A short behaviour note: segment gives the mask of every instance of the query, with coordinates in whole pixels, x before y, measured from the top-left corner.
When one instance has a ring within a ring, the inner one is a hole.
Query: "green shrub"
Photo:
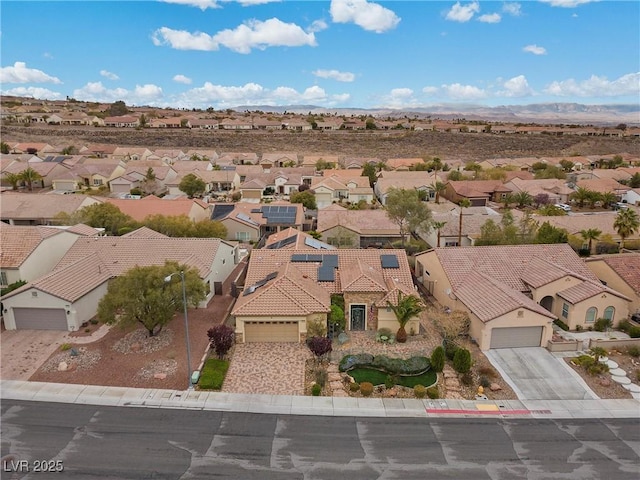
[[[377,342],[388,343],[393,343],[395,340],[395,336],[391,330],[387,328],[382,328],[377,331],[376,336],[376,340]]]
[[[432,369],[436,372],[442,372],[445,364],[445,352],[443,346],[437,346],[432,352],[430,361]]]
[[[360,385],[360,390],[363,396],[368,397],[373,393],[374,387],[372,383],[368,382],[362,382]]]
[[[583,326],[581,325],[576,325],[576,329],[574,329],[578,332],[582,331],[583,330]]]
[[[452,342],[446,342],[445,345],[445,352],[446,358],[452,362],[456,352],[459,348],[459,347]]]
[[[580,355],[573,360],[573,363],[584,367],[587,368],[595,363],[595,359],[589,355]]]
[[[640,327],[636,326],[633,326],[629,328],[628,335],[632,338],[640,338]]]
[[[395,376],[389,375],[388,374],[385,380],[385,387],[388,389],[392,388],[396,383],[394,377]]]
[[[415,397],[420,399],[424,398],[427,394],[427,390],[425,386],[421,385],[416,385],[414,388],[414,393]]]
[[[605,364],[600,362],[597,362],[593,361],[595,362],[586,368],[587,372],[591,375],[596,375],[608,372],[609,371],[609,367]]]
[[[100,321],[96,318],[92,318],[90,321],[91,324],[93,325],[97,325],[99,322]]]
[[[640,369],[636,369],[635,372],[636,381],[640,382]]]
[[[635,358],[636,358],[640,357],[640,347],[633,345],[634,346],[629,346],[627,349],[627,353],[631,356]]]
[[[612,321],[609,319],[602,318],[598,318],[595,322],[594,326],[594,330],[599,332],[603,332],[612,327]]]
[[[480,376],[479,381],[479,385],[483,387],[483,388],[487,388],[492,384],[486,376]]]
[[[631,324],[628,320],[624,320],[618,323],[618,329],[623,332],[628,333],[629,329],[633,326]]]
[[[320,385],[316,383],[312,387],[312,391],[311,389],[312,396],[320,396],[322,389],[321,385]]]
[[[360,384],[357,382],[353,382],[355,383],[350,383],[350,387],[349,387],[351,392],[357,392],[360,388]]]
[[[229,361],[215,358],[211,358],[206,360],[201,373],[198,384],[201,389],[206,390],[217,390],[221,389],[229,366]]]
[[[464,374],[470,371],[471,365],[471,355],[468,349],[463,348],[459,348],[456,352],[453,359],[453,367],[456,372]]]
[[[60,350],[64,352],[70,350],[72,347],[73,346],[69,343],[65,343],[60,346]]]
[[[568,325],[561,320],[557,319],[553,321],[553,323],[563,330],[566,331],[570,330],[569,329]]]
[[[439,391],[438,386],[434,386],[427,388],[426,392],[429,399],[438,399],[439,397]]]

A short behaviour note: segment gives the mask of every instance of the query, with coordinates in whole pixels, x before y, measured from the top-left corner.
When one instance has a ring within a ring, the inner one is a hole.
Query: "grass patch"
[[[356,368],[348,372],[358,383],[369,382],[375,385],[384,385],[389,375],[386,373],[378,370],[366,368]],[[436,383],[437,379],[437,373],[430,370],[420,375],[410,376],[398,376],[392,378],[397,378],[398,383],[396,384],[406,387],[412,388],[418,385],[422,385],[426,387],[430,386]]]
[[[221,390],[229,365],[229,361],[212,358],[205,361],[199,380],[198,385],[202,390]]]

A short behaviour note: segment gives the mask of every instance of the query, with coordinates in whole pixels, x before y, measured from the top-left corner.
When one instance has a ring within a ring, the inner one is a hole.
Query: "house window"
[[[603,318],[604,318],[611,321],[612,322],[614,321],[615,309],[613,306],[608,306],[604,311]]]
[[[569,309],[569,305],[567,303],[563,303],[562,309],[562,313],[561,314],[563,318],[568,318]]]
[[[458,246],[458,242],[456,241],[446,241],[445,246],[446,247],[453,247]]]
[[[8,285],[8,281],[6,272],[2,271],[4,272],[0,272],[0,284],[4,285]]]
[[[585,318],[585,323],[594,323],[597,316],[597,310],[595,307],[591,307],[587,310]]]
[[[243,241],[248,241],[250,238],[250,236],[248,232],[236,232],[236,240]]]
[[[94,185],[98,186],[103,185],[103,180],[98,178],[94,178],[93,181],[93,185]]]

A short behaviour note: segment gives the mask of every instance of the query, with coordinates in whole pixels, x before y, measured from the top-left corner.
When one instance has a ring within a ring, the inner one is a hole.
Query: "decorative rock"
[[[397,391],[395,388],[388,389],[386,395],[389,397],[394,398],[396,397],[398,392]]]
[[[611,369],[609,373],[613,376],[626,376],[626,371],[623,371],[625,370],[618,368],[614,368],[616,369]]]
[[[608,360],[607,359],[606,364],[610,369],[614,369],[618,368],[619,365],[614,361],[612,360]]]
[[[633,393],[640,393],[640,386],[632,383],[623,385],[622,384],[623,388],[624,388]]]
[[[612,379],[613,381],[622,385],[627,385],[631,383],[631,381],[628,377],[624,376],[612,376]]]
[[[141,349],[141,345],[138,343],[134,343],[130,346],[130,350],[134,352],[139,352]]]
[[[68,366],[67,362],[63,361],[58,364],[58,371],[67,371],[69,367]]]
[[[166,379],[167,375],[166,373],[155,373],[153,376],[154,380],[155,379],[163,380]]]
[[[335,372],[336,373],[332,372],[328,374],[328,381],[330,382],[339,381],[337,382],[341,381],[342,377],[343,376],[339,373]]]
[[[606,364],[609,360],[610,359],[606,356],[601,356],[599,359],[599,360],[601,363],[605,363]]]
[[[611,380],[607,378],[602,378],[604,379],[601,379],[599,383],[600,383],[601,386],[607,387],[611,386]]]
[[[496,383],[492,383],[489,388],[492,391],[498,391],[502,390],[501,386],[500,385]]]

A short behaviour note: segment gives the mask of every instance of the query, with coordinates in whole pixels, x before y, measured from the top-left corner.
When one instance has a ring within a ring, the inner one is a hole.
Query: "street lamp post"
[[[181,279],[182,288],[182,292],[184,312],[185,330],[185,335],[187,354],[188,387],[189,390],[193,389],[192,379],[191,362],[190,342],[189,335],[189,330],[187,308],[186,286],[185,281],[185,276],[184,271],[181,270],[180,272],[176,272],[169,275],[164,278],[165,283],[170,283],[173,276],[175,275],[179,275]]]

